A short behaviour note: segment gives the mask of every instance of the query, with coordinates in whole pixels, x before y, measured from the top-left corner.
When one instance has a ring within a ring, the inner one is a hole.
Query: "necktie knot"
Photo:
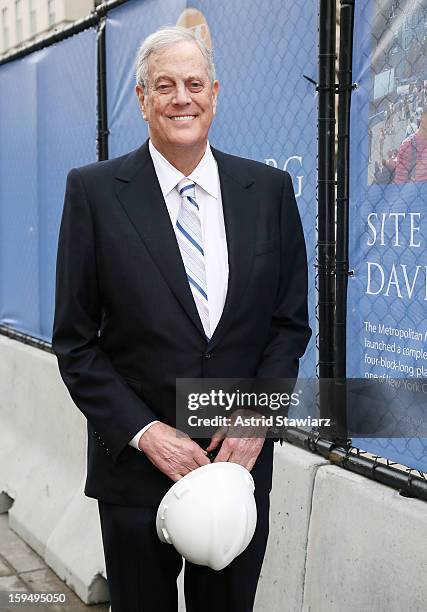
[[[195,183],[189,179],[185,177],[178,183],[177,188],[179,193],[181,197],[190,197],[194,199],[195,197]]]

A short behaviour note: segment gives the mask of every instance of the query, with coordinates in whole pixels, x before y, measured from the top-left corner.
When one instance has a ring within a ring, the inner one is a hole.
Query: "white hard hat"
[[[255,486],[250,472],[240,465],[232,462],[219,462],[203,466],[192,471],[174,484],[164,496],[158,508],[156,520],[157,533],[161,541],[172,544],[183,557],[194,564],[208,566],[215,570],[221,570],[246,549],[252,538],[256,527],[257,515],[256,505],[253,493]]]

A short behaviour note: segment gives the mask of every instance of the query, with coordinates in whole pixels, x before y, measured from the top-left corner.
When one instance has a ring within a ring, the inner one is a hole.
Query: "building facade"
[[[63,28],[71,23],[88,15],[99,2],[92,0],[0,0],[0,58],[18,49],[22,46],[35,41],[47,35],[52,31]]]

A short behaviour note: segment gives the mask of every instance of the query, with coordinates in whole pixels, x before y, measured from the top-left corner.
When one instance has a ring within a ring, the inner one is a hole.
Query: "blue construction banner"
[[[388,385],[401,378],[404,385],[427,377],[427,69],[427,1],[362,0],[356,3],[353,64],[353,79],[357,84],[352,97],[351,113],[350,236],[350,264],[353,274],[349,281],[348,312],[348,377],[378,378]],[[415,438],[354,440],[356,446],[420,470],[427,471],[427,439]],[[427,420],[427,398],[425,416]]]
[[[301,366],[301,377],[315,376],[315,337],[316,333],[314,264],[315,250],[317,120],[317,95],[313,86],[303,75],[317,81],[318,7],[314,0],[299,4],[291,0],[271,0],[264,2],[253,0],[195,0],[189,3],[184,0],[133,0],[109,12],[107,18],[107,68],[110,158],[140,146],[149,135],[139,110],[135,93],[134,62],[139,45],[146,36],[163,26],[181,25],[192,29],[213,48],[220,89],[217,113],[211,130],[210,141],[213,146],[230,153],[258,160],[289,172],[292,176],[307,243],[310,272],[310,311],[313,336]]]
[[[34,102],[37,97],[37,78],[34,63],[27,61],[16,61],[0,67],[0,91],[9,93],[0,97],[0,323],[36,335],[40,333],[40,296],[38,288],[39,260],[37,177],[37,107]]]
[[[70,168],[96,161],[96,30],[90,30],[0,67],[0,194],[0,324],[50,342],[51,338],[54,307],[55,267],[58,235],[64,196],[66,175]]]

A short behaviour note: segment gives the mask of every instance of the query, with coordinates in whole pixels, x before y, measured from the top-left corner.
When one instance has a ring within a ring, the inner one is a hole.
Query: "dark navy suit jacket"
[[[172,482],[154,467],[145,455],[128,445],[129,440],[150,421],[156,419],[175,426],[175,382],[177,378],[297,377],[299,359],[304,353],[310,334],[307,313],[307,267],[305,246],[301,224],[289,174],[261,163],[240,158],[212,149],[219,171],[229,259],[229,283],[223,314],[211,339],[207,342],[186,276],[175,235],[160,188],[146,141],[142,147],[122,157],[72,170],[68,177],[58,248],[55,316],[52,342],[62,377],[75,403],[88,420],[88,469],[85,494],[103,501],[123,505],[156,505]],[[267,444],[256,466],[256,473],[262,472],[262,460],[271,463],[271,444]]]

